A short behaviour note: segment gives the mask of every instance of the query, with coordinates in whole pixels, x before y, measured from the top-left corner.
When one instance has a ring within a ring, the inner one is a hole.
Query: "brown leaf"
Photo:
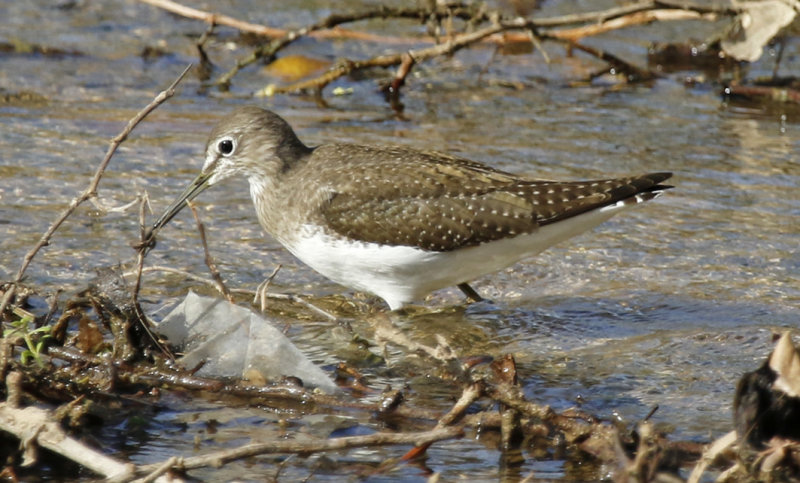
[[[299,55],[289,55],[277,59],[263,69],[270,75],[278,77],[285,82],[293,82],[318,73],[328,68],[332,64],[328,61]]]

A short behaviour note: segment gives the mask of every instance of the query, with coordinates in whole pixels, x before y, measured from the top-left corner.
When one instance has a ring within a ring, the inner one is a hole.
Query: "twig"
[[[453,425],[462,419],[469,406],[479,398],[483,393],[484,385],[479,383],[472,383],[463,390],[459,399],[450,410],[450,411],[440,418],[437,424],[437,427],[444,427]]]
[[[561,41],[568,40],[572,42],[576,39],[627,26],[659,20],[710,18],[697,13],[677,10],[663,10],[648,12],[640,11],[655,7],[651,0],[635,4],[628,8],[619,8],[601,12],[595,12],[582,17],[574,17],[558,18],[554,23],[544,22],[540,19],[530,19],[518,18],[510,20],[501,20],[497,23],[476,31],[451,37],[447,42],[432,46],[401,53],[382,55],[363,61],[343,60],[320,76],[285,86],[270,85],[256,92],[254,96],[271,96],[276,94],[323,88],[332,81],[356,71],[376,67],[401,66],[396,74],[389,87],[394,94],[401,85],[414,64],[439,56],[448,55],[470,45],[492,37],[497,34],[515,30],[525,30],[524,39],[533,42],[542,53],[547,63],[549,58],[540,43],[540,38]],[[571,43],[572,46],[597,57],[613,66],[630,74],[630,81],[637,81],[655,78],[653,73],[635,66],[611,54],[593,48]],[[547,25],[575,22],[577,18],[605,19],[614,17],[606,22],[577,29],[537,31],[537,28]],[[504,43],[510,39],[502,39]],[[629,16],[619,16],[624,13]]]
[[[353,436],[314,441],[304,440],[275,440],[267,442],[249,444],[236,448],[219,451],[206,455],[186,458],[174,467],[179,470],[189,470],[207,466],[213,466],[217,467],[231,461],[263,454],[288,453],[300,453],[304,454],[329,451],[377,446],[415,444],[416,445],[428,444],[438,441],[463,437],[463,427],[449,427],[422,432],[412,433],[379,433],[363,436]],[[148,472],[161,464],[138,467],[139,471]]]
[[[633,461],[628,462],[623,470],[625,475],[629,481],[654,481],[655,472],[660,458],[658,454],[660,449],[657,443],[657,436],[654,430],[653,423],[645,421],[638,425],[639,441]]]
[[[241,31],[271,37],[276,37],[284,34],[285,30],[272,28],[236,19],[227,15],[211,13],[185,6],[170,0],[138,0],[144,3],[166,10],[170,12],[184,17],[203,21],[210,24],[222,25],[232,27]]]
[[[450,410],[450,411],[440,418],[436,425],[435,429],[439,429],[453,425],[462,419],[465,413],[472,403],[476,401],[483,393],[483,384],[479,383],[472,383],[463,390],[459,399]],[[405,461],[417,458],[423,455],[430,445],[430,443],[416,446],[407,452],[400,460]]]
[[[141,309],[138,298],[141,287],[141,282],[143,271],[144,259],[146,254],[145,250],[139,249],[137,255],[135,281],[131,296],[133,309],[140,325],[153,343],[166,357],[173,361],[175,360],[175,356],[169,348],[160,342],[157,336],[152,332],[149,321]],[[146,191],[141,197],[139,216],[140,239],[142,246],[146,243],[145,208],[149,202]]]
[[[297,295],[289,294],[267,292],[263,294],[264,297],[278,300],[287,301],[301,305],[320,315],[330,320],[341,324],[345,322],[340,318]],[[143,268],[143,273],[156,272],[164,272],[177,274],[185,278],[217,288],[217,285],[215,281],[192,273],[187,271],[165,266],[152,266]],[[233,293],[257,297],[257,291],[245,289],[235,289],[230,289],[230,293]],[[127,272],[122,275],[128,276],[132,275],[132,272]]]
[[[135,368],[123,362],[89,354],[74,349],[58,346],[51,346],[46,354],[42,355],[43,360],[57,359],[79,365],[84,371],[91,367],[98,367],[107,373],[115,371],[117,380],[126,385],[148,385],[169,389],[182,389],[208,392],[246,398],[251,405],[259,401],[263,403],[279,401],[282,408],[288,403],[295,403],[298,411],[307,412],[321,411],[321,408],[333,408],[337,413],[346,409],[376,413],[381,412],[381,407],[376,403],[364,403],[307,390],[290,383],[261,386],[232,383],[217,379],[199,377],[186,372],[141,364]],[[393,415],[420,420],[436,421],[440,416],[439,412],[422,408],[402,406],[393,410]],[[95,381],[79,382],[71,379],[71,385],[75,385],[84,392],[94,392],[99,385]],[[53,375],[54,381],[61,377],[70,377],[59,373]]]
[[[132,300],[134,305],[138,306],[138,297],[141,286],[141,281],[145,254],[145,250],[137,250],[137,255],[136,274],[134,286],[132,293]],[[145,241],[146,230],[145,225],[145,208],[147,201],[147,195],[145,192],[141,197],[141,201],[139,213],[139,217],[140,239],[143,244]]]
[[[14,347],[17,343],[16,337],[14,338],[6,336],[7,337],[0,338],[0,384],[5,384],[12,361],[14,352]],[[7,394],[7,401],[12,407],[16,407],[19,404],[18,395],[13,394],[9,391]],[[9,389],[19,386],[8,385]]]
[[[255,97],[308,90],[320,90],[332,81],[356,71],[376,67],[401,66],[385,90],[396,96],[413,64],[437,56],[448,55],[467,45],[488,40],[499,44],[530,40],[549,64],[549,57],[542,47],[540,39],[574,42],[581,38],[634,25],[655,21],[697,19],[714,20],[718,14],[735,14],[738,10],[734,7],[701,5],[682,0],[644,0],[599,11],[572,14],[547,18],[503,18],[498,11],[472,8],[462,3],[448,4],[431,9],[427,7],[382,7],[349,14],[333,14],[310,25],[294,30],[275,29],[239,20],[225,15],[210,13],[184,6],[170,0],[139,0],[183,16],[204,21],[211,25],[225,25],[247,32],[268,37],[273,39],[237,61],[233,67],[212,83],[226,89],[239,70],[260,60],[272,58],[282,49],[301,38],[309,36],[317,38],[347,38],[386,43],[405,43],[432,42],[434,46],[408,52],[383,55],[367,60],[346,60],[339,63],[321,76],[287,86],[267,86],[255,92]],[[452,37],[447,42],[439,44],[439,37],[396,38],[343,29],[339,25],[373,18],[409,18],[439,22],[443,19],[461,18],[471,26],[490,21],[493,25],[478,35],[468,33]],[[642,76],[643,71],[619,60],[603,59],[615,66],[625,65],[637,80],[652,78],[652,76]],[[556,29],[557,26],[586,24],[577,28]],[[508,34],[515,30],[525,30],[520,35]],[[589,49],[587,53],[595,55],[600,51]]]
[[[518,411],[523,415],[533,419],[547,422],[564,433],[569,443],[591,433],[595,425],[586,423],[575,418],[562,415],[557,413],[548,406],[542,406],[525,400],[518,388],[507,384],[497,385],[490,384],[485,389],[486,393],[494,400]]]
[[[540,37],[534,29],[528,29],[526,32],[532,45],[541,53],[546,64],[550,64],[551,62],[550,58],[540,41]]]
[[[278,264],[270,275],[261,283],[260,283],[256,289],[252,304],[260,302],[260,309],[262,312],[266,311],[266,303],[267,293],[269,286],[274,278],[275,278],[282,267],[282,265]]]
[[[205,45],[215,30],[216,24],[211,22],[196,43],[195,46],[198,52],[199,59],[199,63],[197,71],[199,79],[204,82],[208,81],[213,70],[214,66],[207,54],[205,50]]]
[[[532,22],[536,27],[552,27],[584,23],[600,23],[613,18],[619,17],[640,11],[651,9],[655,7],[655,1],[651,0],[644,0],[601,11],[570,14],[548,18],[541,18],[533,19]]]
[[[321,308],[306,300],[302,297],[294,294],[274,293],[266,293],[265,296],[270,299],[287,301],[301,305],[333,322],[346,325],[346,321]],[[252,291],[247,291],[248,293],[252,293]]]
[[[581,38],[598,35],[610,31],[638,25],[646,24],[656,21],[694,20],[701,19],[710,21],[716,19],[716,14],[703,14],[699,12],[675,9],[663,9],[657,10],[640,11],[616,18],[607,20],[600,23],[592,24],[576,28],[552,30],[546,31],[547,36],[553,38],[575,41]]]
[[[109,148],[86,189],[71,201],[69,205],[51,225],[32,249],[28,251],[24,257],[23,262],[16,274],[14,281],[7,290],[0,304],[0,314],[2,314],[15,293],[17,284],[21,281],[29,265],[41,248],[48,245],[53,235],[61,225],[75,210],[82,203],[96,196],[97,189],[104,172],[116,150],[127,138],[135,127],[149,114],[160,105],[175,94],[175,89],[191,67],[190,65],[176,78],[168,88],[158,94],[152,101],[129,120],[125,128],[111,140]]]
[[[333,14],[313,24],[291,31],[286,31],[278,38],[258,48],[247,56],[237,61],[234,67],[217,79],[213,84],[219,86],[228,86],[231,80],[239,70],[261,59],[270,59],[281,50],[297,40],[307,36],[325,37],[324,32],[335,32],[339,37],[348,32],[347,37],[352,37],[353,32],[338,28],[334,31],[327,30],[346,23],[375,18],[420,18],[431,15],[440,17],[449,13],[464,18],[471,18],[471,13],[458,6],[448,6],[440,12],[430,12],[425,9],[415,8],[393,8],[381,6],[373,10],[349,14]],[[416,42],[416,39],[406,39],[406,42]],[[363,33],[359,33],[360,40],[364,40]]]
[[[159,272],[163,272],[176,274],[188,279],[214,287],[216,286],[214,281],[184,270],[178,269],[172,267],[156,265],[156,266],[143,267],[142,273]],[[135,275],[135,272],[126,272],[122,275],[127,276]],[[232,292],[241,292],[241,290],[234,289]],[[250,294],[251,291],[244,291]]]
[[[780,103],[800,104],[800,90],[794,89],[769,86],[745,85],[730,85],[724,88],[724,95],[729,98],[736,98],[752,100],[760,102],[766,101]]]
[[[277,466],[275,473],[272,477],[271,481],[276,482],[280,481],[279,477],[282,471],[287,467],[288,463],[295,459],[296,455],[292,454],[280,461]]]
[[[132,481],[131,483],[149,483],[158,480],[160,476],[168,472],[173,467],[180,464],[180,458],[173,456],[165,461],[154,469],[148,474],[141,478]],[[110,483],[116,483],[113,479]]]
[[[455,9],[462,9],[454,14],[463,18],[470,18],[469,12],[461,5],[445,5],[440,12],[431,12],[425,9],[415,8],[398,8],[382,7],[372,10],[347,15],[335,14],[330,16],[318,23],[324,25],[309,31],[307,35],[323,39],[339,38],[386,43],[409,43],[418,41],[418,39],[385,36],[338,28],[333,28],[340,24],[375,18],[399,17],[404,18],[425,18],[422,16],[434,15],[445,16]],[[273,28],[240,20],[223,14],[213,13],[185,6],[171,0],[138,0],[145,3],[184,17],[234,28],[240,31],[272,38],[278,38],[290,35],[292,31],[277,28]]]
[[[733,16],[741,13],[744,9],[735,2],[694,2],[690,0],[656,0],[656,5],[678,9],[693,10],[702,13],[711,13],[729,15]]]
[[[433,13],[422,9],[390,9],[386,8],[349,15],[333,15],[316,24],[322,25],[317,28],[304,27],[309,30],[307,35],[317,38],[351,38],[355,40],[389,43],[411,43],[423,41],[434,43],[438,40],[434,37],[410,38],[401,38],[378,35],[332,27],[344,23],[373,18],[401,17],[410,18],[422,18],[437,14],[442,18],[449,13],[460,18],[478,21],[486,21],[491,16],[489,12],[484,12],[482,16],[475,18],[463,5],[456,5],[457,11],[450,5],[448,10]],[[546,18],[530,19],[531,26],[545,28],[585,23],[600,23],[632,13],[654,9],[659,5],[677,9],[692,10],[702,13],[735,14],[739,11],[733,8],[690,3],[682,0],[666,1],[643,0],[629,4],[598,11],[572,14]],[[255,24],[237,19],[226,15],[211,13],[185,6],[170,0],[138,0],[145,3],[184,17],[203,21],[207,23],[231,27],[241,31],[271,38],[278,38],[290,35],[292,31]]]
[[[416,62],[416,60],[411,53],[406,53],[401,57],[401,61],[399,66],[392,81],[383,89],[390,94],[395,95],[399,94],[399,89],[405,84],[405,80]]]
[[[207,266],[211,274],[217,288],[229,303],[235,303],[232,296],[217,268],[213,258],[210,253],[205,235],[205,231],[204,226],[199,217],[199,215],[194,204],[190,202],[186,202],[193,214],[203,247],[205,256],[204,259]]]
[[[417,63],[439,56],[451,54],[465,47],[506,29],[501,25],[497,24],[472,32],[456,36],[441,44],[419,49],[410,50],[406,53],[399,53],[379,56],[363,61],[344,60],[319,77],[286,86],[268,86],[255,93],[256,96],[271,96],[278,93],[287,93],[300,91],[308,89],[321,89],[331,82],[354,71],[375,67],[386,67],[403,63],[405,56],[409,56]]]
[[[570,43],[571,47],[577,49],[594,56],[608,63],[614,69],[626,75],[626,81],[631,82],[638,82],[650,80],[658,77],[658,75],[648,70],[640,68],[616,56],[605,51],[577,43]],[[601,72],[607,72],[609,69],[605,69]]]

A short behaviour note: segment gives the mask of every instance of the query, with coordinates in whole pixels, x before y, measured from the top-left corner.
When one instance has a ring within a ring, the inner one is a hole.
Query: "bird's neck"
[[[277,208],[276,203],[280,197],[281,186],[285,177],[291,176],[291,172],[301,166],[314,149],[306,146],[295,136],[291,136],[281,142],[271,158],[263,162],[247,173],[251,196],[258,212],[260,221],[264,224],[264,214]]]
[[[271,236],[286,246],[292,246],[291,236],[294,226],[291,219],[287,219],[285,215],[287,210],[286,200],[282,199],[281,176],[252,175],[248,178],[251,195],[259,222],[263,229]]]
[[[292,133],[292,136],[288,137],[281,142],[275,152],[276,157],[282,162],[282,171],[287,171],[294,168],[305,160],[314,150],[314,148],[310,148],[304,144]]]

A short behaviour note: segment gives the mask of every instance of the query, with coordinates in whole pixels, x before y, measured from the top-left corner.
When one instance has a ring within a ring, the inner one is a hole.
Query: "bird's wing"
[[[385,163],[391,153],[379,152],[360,161],[352,158],[349,173],[341,173],[330,195],[321,207],[321,215],[327,226],[338,234],[357,240],[382,244],[399,244],[434,251],[446,251],[532,232],[540,226],[573,216],[656,188],[659,182],[669,177],[666,173],[608,180],[577,182],[557,182],[526,179],[463,159],[434,153],[404,150],[398,164]],[[381,155],[380,172],[368,161]]]

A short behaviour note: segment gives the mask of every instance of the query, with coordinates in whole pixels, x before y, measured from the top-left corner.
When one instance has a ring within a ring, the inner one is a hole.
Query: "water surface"
[[[308,145],[326,142],[393,143],[450,152],[535,177],[558,179],[596,178],[651,171],[674,171],[674,191],[533,259],[473,283],[491,301],[396,323],[420,342],[442,333],[461,355],[515,355],[527,397],[560,410],[578,405],[599,416],[636,422],[658,404],[655,420],[674,426],[672,437],[706,441],[730,430],[732,393],[740,374],[755,368],[771,349],[773,333],[797,326],[800,297],[800,165],[800,118],[787,108],[728,105],[714,81],[684,86],[684,73],[671,74],[649,85],[618,88],[611,80],[584,87],[565,87],[601,65],[588,57],[566,57],[561,46],[547,44],[554,63],[547,67],[539,54],[493,57],[490,47],[477,48],[419,66],[403,91],[404,113],[399,117],[384,101],[373,79],[338,81],[325,89],[326,109],[303,95],[254,100],[246,96],[271,81],[256,67],[235,78],[232,93],[203,92],[196,77],[185,80],[178,95],[151,115],[117,153],[101,184],[98,197],[104,206],[122,206],[146,190],[155,212],[161,212],[201,167],[206,136],[214,122],[237,105],[256,104],[280,112]],[[34,92],[44,100],[0,103],[0,279],[12,279],[24,254],[73,197],[86,186],[112,135],[190,62],[196,61],[192,43],[206,28],[199,22],[179,19],[144,4],[116,1],[53,5],[49,2],[10,2],[1,6],[0,40],[29,42],[74,51],[68,55],[2,54],[0,88],[6,93]],[[362,298],[310,271],[261,231],[254,216],[245,179],[233,180],[203,194],[198,201],[212,251],[229,286],[253,289],[280,263],[283,267],[273,284],[273,291]],[[280,415],[266,408],[227,408],[213,401],[170,397],[143,427],[131,428],[128,421],[97,436],[110,448],[138,463],[153,463],[173,454],[193,454],[195,437],[221,447],[273,436]],[[84,288],[98,268],[132,264],[138,231],[136,211],[104,212],[87,203],[72,216],[29,268],[27,282],[44,291]],[[489,443],[465,440],[433,446],[427,466],[451,479],[464,474],[475,480],[511,477],[496,466],[500,455]],[[206,276],[201,246],[188,209],[165,230],[146,263],[178,268]],[[358,362],[358,356],[348,353],[328,320],[283,318],[292,339],[328,370],[339,361]],[[411,385],[413,403],[447,410],[454,389],[405,375],[415,368],[399,348],[389,348],[397,370],[365,368],[373,387]],[[282,2],[225,2],[219,10],[249,20],[277,26],[305,24],[329,13],[312,2],[290,6]],[[592,40],[644,65],[646,42],[682,37],[698,25],[671,24],[626,30]],[[391,448],[321,456],[283,469],[283,478],[304,478],[316,464],[316,479],[336,478],[326,472],[325,458],[373,463],[400,454]],[[208,290],[178,276],[148,275],[144,291],[150,311],[180,298],[188,289]],[[303,41],[289,51],[332,61],[385,48],[344,42]],[[229,47],[236,33],[223,27],[209,51],[222,72],[245,49]],[[214,477],[260,478],[282,458],[262,457],[256,465],[233,465]],[[560,463],[529,458],[518,471],[556,478],[576,476]],[[435,307],[462,303],[457,289],[436,293],[424,304]],[[797,40],[789,37],[783,70],[798,72]],[[424,479],[426,474],[409,467],[385,480]],[[753,76],[772,70],[770,53],[750,69]],[[391,27],[390,33],[412,35],[422,27],[412,23]],[[167,54],[147,61],[139,55],[145,47],[160,47]],[[334,96],[330,91],[337,85],[354,89],[351,96]],[[543,14],[563,13],[564,4],[549,2]],[[370,334],[370,319],[355,320],[355,329]],[[499,86],[507,80],[522,82],[523,90]],[[296,424],[313,433],[314,422],[306,419]],[[217,434],[209,436],[207,423],[214,420]],[[347,420],[325,423],[326,430]],[[386,26],[374,21],[363,28]]]

